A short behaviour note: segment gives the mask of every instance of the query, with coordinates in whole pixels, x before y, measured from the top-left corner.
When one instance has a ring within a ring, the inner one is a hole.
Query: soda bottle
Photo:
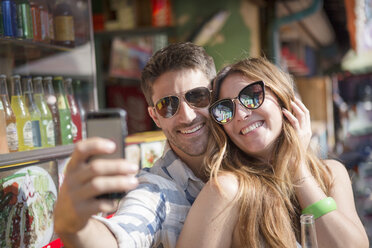
[[[8,94],[6,79],[6,75],[0,75],[0,99],[4,108],[6,124],[6,130],[8,146],[10,152],[17,152],[18,150],[18,135],[17,131],[16,118],[10,105]]]
[[[39,7],[35,1],[36,0],[30,0],[31,16],[32,20],[33,32],[33,36],[35,41],[42,41],[41,32],[41,26],[40,11]]]
[[[53,82],[53,84],[56,94],[58,110],[59,115],[60,119],[60,127],[62,144],[64,145],[73,143],[73,140],[71,126],[71,114],[68,102],[66,98],[66,97],[63,85],[63,78],[59,76],[58,77],[54,77]]]
[[[55,133],[53,120],[51,112],[45,100],[44,96],[44,92],[42,82],[42,78],[40,77],[36,77],[33,79],[34,87],[34,99],[36,104],[40,111],[41,115],[41,123],[40,127],[41,131],[41,136],[42,146],[45,147],[54,147],[55,145]]]
[[[60,119],[58,111],[57,99],[55,95],[52,79],[52,77],[47,76],[49,77],[44,77],[43,81],[44,87],[45,100],[49,108],[52,115],[53,123],[54,125],[55,143],[56,146],[62,144],[60,126]]]
[[[13,38],[17,36],[17,20],[16,5],[14,1],[12,0],[2,0],[1,3],[1,7],[3,20],[4,30],[4,36],[9,38]]]
[[[6,134],[6,121],[4,108],[2,102],[0,98],[0,154],[9,153],[9,151]]]
[[[31,77],[26,77],[22,79],[23,85],[23,92],[26,106],[28,109],[31,119],[33,136],[33,140],[34,148],[41,148],[42,146],[42,137],[46,139],[46,132],[42,133],[41,127],[41,115],[40,111],[35,102],[33,96],[33,90],[32,81]]]
[[[15,74],[11,79],[11,106],[16,117],[19,151],[32,150],[33,148],[33,138],[31,118],[23,99],[21,87],[20,76]]]
[[[48,8],[45,1],[43,0],[38,0],[40,13],[40,17],[41,33],[41,40],[48,43],[50,42],[49,33],[49,17]]]
[[[303,214],[300,216],[301,230],[301,244],[302,248],[318,248],[316,231],[315,228],[314,216],[311,214]]]
[[[72,123],[71,122],[72,128],[73,142],[75,143],[80,140],[82,139],[82,125],[81,116],[76,102],[74,96],[72,84],[72,79],[68,77],[65,81],[66,97],[67,97],[70,108]]]
[[[30,5],[28,1],[29,0],[18,0],[16,1],[17,7],[17,19],[18,33],[18,37],[21,38],[31,40],[33,39],[33,29],[32,22]]]
[[[53,43],[55,38],[54,28],[54,24],[53,7],[53,1],[45,1],[47,2],[48,14],[48,18],[49,34],[48,34],[50,42]]]
[[[58,45],[70,47],[74,47],[75,45],[75,39],[74,22],[74,18],[70,7],[69,4],[62,1],[60,1],[60,2],[56,4],[54,13],[55,35],[55,44]]]

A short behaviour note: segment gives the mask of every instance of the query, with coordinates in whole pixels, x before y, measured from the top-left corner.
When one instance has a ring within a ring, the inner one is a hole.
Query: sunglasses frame
[[[261,107],[264,102],[265,98],[265,85],[263,81],[261,79],[260,81],[256,81],[246,86],[241,90],[239,91],[238,96],[237,96],[233,98],[227,98],[221,99],[213,103],[209,108],[209,112],[213,120],[217,123],[221,125],[224,125],[229,123],[234,119],[235,115],[235,110],[236,106],[235,101],[238,100],[241,105],[250,110],[259,109],[257,108]],[[261,104],[257,107],[253,108],[250,108],[244,105],[240,99],[240,97],[242,93],[245,89],[254,85],[256,85],[256,84],[260,85],[262,87],[262,91],[263,97]],[[216,119],[213,113],[212,109],[216,106],[223,101],[227,101],[225,100],[231,101],[233,105],[232,116],[230,120],[224,123],[221,122]]]
[[[210,104],[212,100],[212,90],[207,87],[204,86],[198,87],[182,92],[181,92],[175,95],[176,94],[165,96],[156,101],[153,107],[153,108],[160,116],[164,118],[169,119],[175,116],[178,112],[180,108],[181,101],[180,97],[181,95],[183,99],[188,105],[189,106],[194,109],[199,109],[199,107],[194,106],[186,99],[186,95],[188,92],[193,91],[197,89],[207,89],[209,93],[209,102],[207,106],[205,107],[200,107],[202,108],[206,108],[211,105]],[[169,98],[171,97],[175,97],[178,99],[179,103],[176,111],[173,115],[169,117],[165,117],[161,114],[160,113],[156,106],[159,102],[160,101],[165,98]]]

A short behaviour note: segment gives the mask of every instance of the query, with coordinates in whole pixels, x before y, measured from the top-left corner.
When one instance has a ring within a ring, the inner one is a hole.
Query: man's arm
[[[115,238],[108,228],[102,223],[91,218],[92,215],[101,212],[110,212],[115,211],[115,205],[113,201],[109,200],[97,200],[95,197],[104,193],[127,191],[136,187],[138,182],[135,176],[138,170],[137,166],[122,159],[96,159],[87,163],[88,158],[94,155],[112,153],[115,149],[115,144],[111,141],[100,138],[91,138],[77,144],[70,161],[67,167],[64,181],[60,189],[54,212],[54,225],[56,233],[60,236],[63,242],[66,246],[77,247],[102,247],[102,242],[105,247],[117,246]]]

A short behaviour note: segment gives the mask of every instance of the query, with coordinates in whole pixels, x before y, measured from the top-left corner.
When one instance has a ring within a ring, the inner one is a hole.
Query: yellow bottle
[[[32,125],[30,115],[26,106],[23,99],[20,80],[20,75],[14,75],[11,79],[11,93],[12,91],[11,100],[11,106],[16,117],[17,129],[18,136],[19,142],[19,151],[32,150],[33,148],[33,140]]]

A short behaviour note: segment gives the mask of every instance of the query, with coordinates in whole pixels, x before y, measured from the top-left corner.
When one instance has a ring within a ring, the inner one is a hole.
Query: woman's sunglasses
[[[190,106],[194,108],[204,108],[209,106],[211,99],[211,90],[206,87],[199,87],[190,90],[184,93],[183,97]],[[170,118],[174,116],[178,112],[180,104],[180,96],[167,96],[157,101],[154,107],[160,115],[164,118]]]
[[[235,112],[235,100],[239,100],[242,105],[248,109],[256,109],[260,107],[264,101],[265,95],[265,87],[263,81],[257,81],[243,88],[239,93],[237,97],[230,99],[222,99],[216,102],[210,106],[209,111],[212,117],[217,123],[222,124],[226,124],[230,122],[234,118]]]

